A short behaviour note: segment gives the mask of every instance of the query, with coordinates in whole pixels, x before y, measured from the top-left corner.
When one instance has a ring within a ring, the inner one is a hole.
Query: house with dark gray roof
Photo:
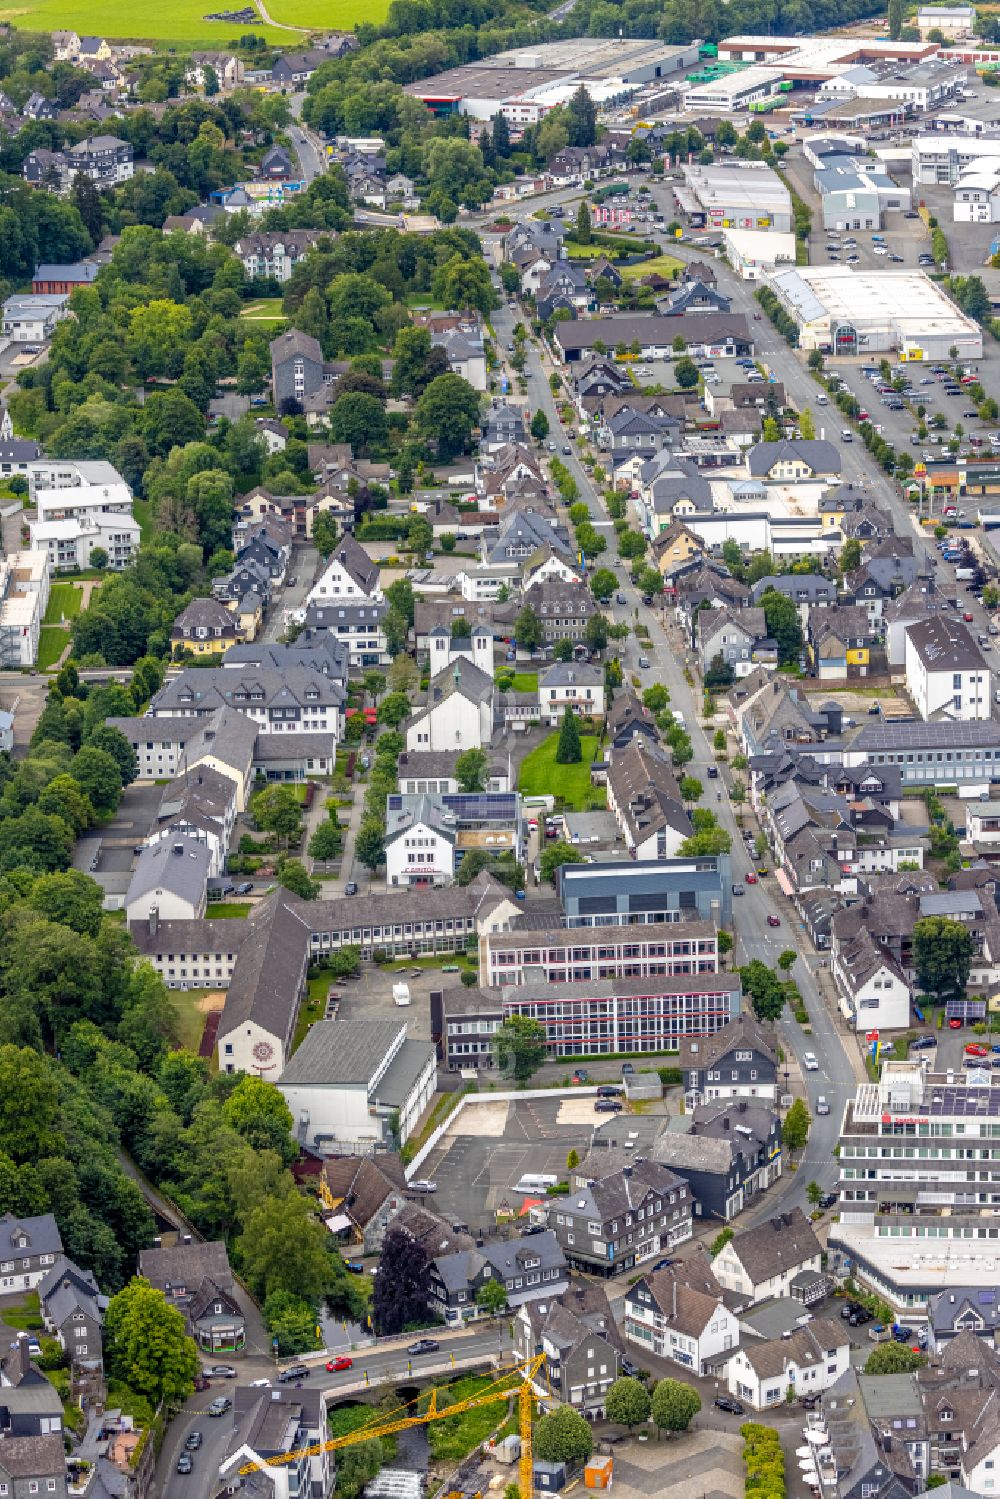
[[[966,624],[950,615],[936,614],[919,619],[905,627],[905,673],[907,688],[922,719],[957,721],[989,720],[992,712],[992,674],[980,649]]]
[[[706,1262],[703,1269],[699,1257],[648,1271],[629,1287],[625,1294],[623,1331],[626,1341],[637,1348],[671,1360],[699,1376],[710,1375],[718,1362],[740,1343],[740,1322],[723,1300],[723,1293]]]
[[[164,920],[190,920],[199,918],[204,914],[207,895],[207,884],[213,861],[208,843],[178,832],[163,840],[143,845],[125,896],[126,919],[132,923],[146,920],[154,908]]]
[[[630,688],[626,688],[616,694],[606,716],[606,729],[609,757],[613,761],[615,756],[622,753],[634,742],[647,745],[658,745],[660,740],[659,732],[653,715]]]
[[[171,629],[171,651],[175,655],[185,652],[198,656],[224,652],[230,646],[244,642],[245,633],[236,614],[214,597],[195,598],[176,618]]]
[[[698,1104],[691,1112],[671,1120],[651,1149],[652,1158],[666,1165],[689,1184],[696,1216],[729,1221],[757,1200],[781,1175],[780,1122],[768,1102],[739,1097]]]
[[[680,1036],[678,1064],[684,1076],[686,1106],[692,1108],[701,1103],[730,1098],[759,1099],[771,1104],[775,1102],[777,1086],[777,1042],[773,1028],[758,1019],[752,1010],[745,1010],[713,1034],[699,1037]]]
[[[0,1292],[10,1292],[33,1289],[55,1263],[63,1248],[61,1239],[54,1215],[22,1216],[7,1214],[0,1218]]]
[[[744,1341],[725,1367],[731,1395],[761,1411],[784,1405],[790,1387],[799,1395],[818,1395],[831,1388],[848,1369],[851,1345],[845,1322],[838,1318],[822,1317],[794,1330],[790,1336],[761,1341]]]
[[[747,471],[750,477],[768,482],[789,483],[834,479],[841,475],[841,458],[836,445],[826,439],[783,439],[776,442],[760,442],[749,450],[746,460]]]
[[[108,1298],[102,1295],[92,1272],[80,1268],[64,1256],[59,1256],[55,1264],[38,1285],[40,1308],[48,1330],[57,1339],[75,1367],[101,1370],[103,1366],[102,1351],[102,1330]]]
[[[676,855],[685,839],[693,832],[690,816],[683,805],[670,758],[656,745],[649,742],[642,735],[614,754],[607,772],[608,807],[620,828],[630,855],[637,859],[665,859]]]
[[[622,1370],[621,1338],[603,1285],[574,1276],[555,1301],[537,1300],[523,1302],[513,1322],[515,1346],[518,1356],[528,1361],[539,1352],[546,1353],[548,1375],[554,1392],[566,1404],[592,1418],[603,1415],[606,1394]]]
[[[319,1183],[320,1198],[338,1232],[351,1234],[351,1242],[362,1242],[365,1253],[379,1253],[385,1236],[407,1201],[407,1185],[405,1172],[398,1154],[391,1152],[381,1152],[376,1156],[326,1156],[323,1161]]]
[[[307,1149],[320,1154],[339,1154],[348,1149],[384,1147],[404,1143],[429,1102],[435,1087],[436,1061],[432,1043],[408,1039],[405,1022],[388,1020],[337,1021],[313,1023],[276,1081],[292,1113],[297,1138]]]
[[[636,1159],[625,1166],[614,1163],[603,1173],[597,1152],[591,1152],[582,1167],[574,1168],[568,1195],[553,1199],[547,1220],[566,1252],[570,1265],[605,1278],[627,1273],[646,1260],[670,1251],[692,1235],[692,1204],[688,1184],[667,1167],[648,1159]]]
[[[311,1499],[325,1499],[333,1487],[333,1459],[327,1445],[326,1402],[321,1388],[278,1386],[271,1387],[239,1386],[234,1390],[232,1427],[218,1471],[220,1487],[224,1490],[239,1488],[245,1499],[290,1499],[290,1471],[299,1479],[298,1493]],[[250,1466],[249,1475],[239,1473]]]
[[[58,1499],[67,1499],[67,1475],[64,1444],[62,1434],[51,1433],[44,1435],[6,1437],[0,1443],[0,1487],[10,1499],[35,1499],[42,1494]]]
[[[230,980],[218,1033],[219,1070],[229,1073],[243,1071],[275,1082],[284,1068],[304,991],[308,959],[310,928],[299,904],[283,890],[277,890],[260,902],[248,916]]]
[[[548,1229],[543,1233],[505,1241],[487,1240],[480,1245],[435,1257],[430,1264],[430,1309],[440,1315],[447,1325],[460,1326],[484,1316],[476,1297],[483,1286],[492,1281],[504,1288],[508,1307],[513,1310],[529,1302],[554,1299],[568,1288],[567,1259],[555,1233]]]
[[[31,1362],[28,1332],[11,1333],[9,1341],[6,1328],[0,1338],[0,1448],[7,1437],[27,1438],[63,1432],[63,1410],[60,1396],[44,1374]],[[100,1358],[98,1342],[98,1363]]]
[[[929,1345],[932,1351],[943,1349],[957,1337],[964,1333],[969,1333],[985,1342],[991,1349],[996,1347],[997,1336],[1000,1332],[1000,1288],[993,1286],[955,1286],[927,1298]]]

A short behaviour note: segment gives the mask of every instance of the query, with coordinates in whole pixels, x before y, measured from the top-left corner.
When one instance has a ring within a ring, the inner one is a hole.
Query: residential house
[[[667,859],[676,855],[693,830],[690,817],[682,802],[671,762],[668,756],[642,735],[633,739],[613,754],[607,774],[608,806],[620,829],[632,859]]]
[[[806,635],[807,654],[819,681],[839,680],[859,680],[878,672],[884,661],[879,645],[880,637],[867,611],[856,604],[818,610],[810,614]]]
[[[312,639],[321,638],[328,633],[348,650],[351,667],[356,668],[380,667],[390,660],[384,624],[389,607],[384,600],[354,602],[344,599],[326,603],[314,601],[307,605],[305,611],[305,635]]]
[[[16,344],[43,344],[52,336],[58,323],[69,315],[68,300],[66,294],[50,295],[28,295],[13,295],[4,301],[2,315],[2,333],[5,338]],[[32,455],[39,456],[40,449]]]
[[[643,746],[658,745],[661,740],[653,713],[639,699],[631,688],[626,688],[615,695],[606,716],[607,751],[609,759],[613,762],[616,756],[624,752],[633,742]]]
[[[725,358],[752,355],[754,350],[753,338],[745,316],[702,312],[675,317],[646,313],[628,314],[559,323],[554,331],[553,339],[557,352],[565,363],[572,364],[590,356],[599,343],[607,348],[639,346],[639,358],[646,360],[670,357],[675,337],[683,338],[692,357]]]
[[[838,986],[841,1010],[858,1032],[900,1030],[909,1026],[911,1010],[911,986],[897,960],[878,942],[870,931],[863,927],[852,931],[835,916],[832,927],[832,947],[831,972]]]
[[[271,80],[285,92],[292,88],[304,85],[320,65],[331,60],[331,54],[321,49],[315,48],[304,52],[279,54],[271,70]]]
[[[463,314],[438,315],[432,314],[428,321],[431,333],[432,346],[442,348],[447,358],[451,371],[461,376],[477,391],[485,391],[487,387],[486,357],[482,328],[477,318],[472,319]]]
[[[293,166],[291,157],[287,149],[280,145],[273,145],[264,152],[259,165],[257,175],[262,180],[289,181],[293,175]]]
[[[603,666],[583,662],[554,662],[538,679],[538,711],[542,721],[557,727],[567,709],[577,715],[592,718],[603,718],[605,691]]]
[[[76,175],[86,176],[101,191],[116,187],[131,179],[134,173],[134,149],[131,143],[113,136],[99,135],[84,140],[66,148],[64,153],[67,164],[68,187]]]
[[[696,616],[696,646],[703,674],[713,670],[719,662],[730,669],[736,678],[748,675],[753,670],[768,639],[764,608],[745,607],[741,609],[724,608],[700,610]]]
[[[258,231],[240,236],[233,244],[234,253],[242,260],[247,277],[252,280],[273,280],[283,284],[289,280],[295,267],[306,255],[319,236],[313,230],[287,230],[283,231]]]
[[[750,596],[754,605],[758,605],[765,592],[776,591],[791,599],[796,605],[804,627],[814,610],[830,608],[838,603],[837,581],[819,573],[767,575],[752,586]]]
[[[905,628],[905,671],[907,688],[921,717],[926,721],[937,719],[960,721],[989,720],[992,709],[991,672],[969,629],[962,621],[943,615],[935,615],[918,620]]]
[[[552,1390],[564,1403],[583,1412],[590,1419],[603,1415],[607,1391],[621,1373],[622,1365],[619,1333],[603,1286],[575,1277],[557,1299],[525,1302],[514,1320],[515,1347],[519,1357],[528,1361],[538,1353],[546,1354],[546,1375]]]
[[[447,1325],[460,1326],[486,1315],[477,1301],[478,1294],[487,1283],[496,1282],[504,1289],[508,1306],[512,1311],[528,1303],[554,1299],[568,1289],[567,1259],[556,1234],[550,1229],[540,1234],[505,1241],[487,1240],[480,1245],[434,1257],[430,1266],[430,1309],[438,1314]]]
[[[266,731],[288,735],[312,733],[328,734],[338,740],[342,735],[345,692],[340,682],[309,666],[289,665],[284,671],[266,667],[258,670],[223,665],[216,667],[188,667],[168,679],[151,701],[147,714],[153,718],[180,716],[206,718],[222,707],[231,707]]]
[[[63,1409],[59,1394],[43,1373],[32,1364],[28,1332],[22,1331],[7,1342],[5,1337],[0,1338],[0,1455],[8,1438],[34,1438],[63,1433]],[[4,1336],[10,1332],[5,1327]]]
[[[581,644],[585,639],[588,621],[598,612],[598,605],[589,589],[578,584],[555,581],[533,581],[523,596],[523,603],[533,609],[541,623],[544,642],[550,646],[564,639]]]
[[[574,1168],[569,1195],[553,1200],[548,1220],[572,1267],[607,1278],[629,1272],[644,1261],[669,1251],[692,1235],[692,1206],[688,1185],[671,1170],[653,1161],[636,1159],[622,1166],[609,1155],[606,1175],[596,1151],[585,1158],[586,1169]]]
[[[365,1254],[376,1254],[381,1250],[386,1233],[392,1228],[407,1202],[408,1189],[404,1169],[397,1153],[381,1152],[376,1156],[326,1156],[323,1161],[319,1187],[320,1198],[331,1217],[327,1221],[341,1233],[351,1232],[352,1241],[362,1244]]]
[[[61,1434],[52,1433],[44,1436],[11,1436],[0,1441],[0,1486],[11,1499],[33,1499],[42,1494],[58,1499],[67,1499],[68,1492],[64,1440]]]
[[[752,1011],[744,1011],[712,1035],[680,1038],[678,1063],[683,1074],[686,1107],[691,1110],[704,1102],[730,1098],[760,1099],[772,1104],[777,1101],[778,1078],[777,1045],[773,1029],[757,1019]]]
[[[962,1334],[971,1334],[982,1341],[993,1351],[997,1345],[997,1336],[1000,1331],[1000,1289],[981,1285],[953,1286],[930,1297],[927,1306],[929,1345],[932,1351],[941,1351]]]
[[[792,1280],[804,1270],[817,1271],[821,1270],[821,1247],[811,1226],[800,1208],[796,1207],[751,1228],[740,1229],[713,1259],[712,1269],[723,1289],[736,1293],[750,1305],[772,1297],[789,1295]]]
[[[271,342],[272,390],[276,407],[280,410],[286,401],[295,401],[301,406],[304,400],[322,387],[327,377],[321,349],[318,340],[296,328],[282,333]]]
[[[922,564],[914,554],[911,538],[895,534],[865,554],[860,566],[844,578],[844,589],[848,602],[859,604],[867,609],[874,623],[879,622],[888,603],[909,588],[921,573]]]
[[[747,455],[746,464],[749,477],[767,482],[788,483],[839,480],[841,473],[841,457],[835,444],[825,439],[784,439],[777,442],[762,442],[751,448]]]
[[[623,1333],[627,1342],[658,1357],[669,1359],[698,1376],[710,1376],[722,1355],[739,1347],[741,1328],[736,1317],[725,1304],[721,1288],[709,1268],[696,1257],[646,1272],[625,1292]]]
[[[62,1252],[62,1241],[53,1214],[21,1217],[6,1213],[0,1220],[0,1292],[9,1293],[36,1288]]]
[[[782,1167],[779,1120],[768,1104],[741,1097],[697,1105],[691,1113],[683,1115],[658,1137],[652,1149],[653,1158],[668,1166],[689,1184],[696,1217],[712,1217],[724,1222],[731,1221],[781,1176]]]
[[[760,1342],[744,1342],[726,1365],[729,1392],[758,1411],[785,1405],[790,1388],[800,1397],[821,1394],[835,1385],[848,1369],[851,1346],[845,1323],[840,1318],[822,1317],[794,1330],[788,1338],[780,1337]]]
[[[720,292],[716,286],[698,279],[693,279],[683,282],[670,294],[661,310],[671,316],[678,316],[690,313],[729,313],[731,309],[731,299]]]
[[[143,921],[154,911],[165,920],[193,920],[204,915],[212,856],[208,845],[195,838],[178,835],[160,842],[142,846],[124,899],[127,921]]]
[[[233,612],[215,598],[195,598],[175,619],[170,638],[172,655],[179,656],[183,651],[198,656],[221,653],[231,646],[245,642],[245,634]]]
[[[239,88],[243,83],[245,75],[245,67],[243,59],[237,53],[193,52],[190,57],[190,63],[185,75],[185,81],[192,87],[204,89],[210,72],[214,75],[217,82],[222,89]]]
[[[239,1471],[253,1465],[253,1487],[260,1499],[289,1499],[308,1494],[314,1499],[327,1499],[334,1482],[333,1458],[326,1444],[328,1410],[321,1388],[260,1387],[238,1385],[234,1393],[232,1429],[217,1473],[222,1490],[247,1486]]]
[[[38,1285],[39,1306],[47,1329],[57,1340],[70,1359],[71,1367],[89,1370],[103,1368],[102,1349],[103,1327],[107,1298],[101,1294],[96,1279],[91,1271],[82,1269],[61,1254]]]
[[[524,444],[529,438],[527,412],[523,409],[495,399],[483,418],[481,448],[483,452],[492,452],[511,444]]]
[[[324,569],[307,596],[307,604],[316,601],[378,601],[384,598],[378,583],[379,566],[352,535],[345,533],[328,559]]]
[[[937,586],[933,580],[919,575],[912,584],[883,607],[881,625],[884,633],[887,662],[890,669],[904,669],[906,657],[906,631],[909,626],[929,617],[950,613],[952,606],[951,601]]]

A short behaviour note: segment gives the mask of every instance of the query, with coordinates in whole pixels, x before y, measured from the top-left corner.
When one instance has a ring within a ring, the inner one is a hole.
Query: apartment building
[[[49,599],[50,583],[49,559],[46,551],[40,549],[20,551],[0,558],[0,668],[34,667],[37,657],[41,626]]]
[[[576,1167],[568,1196],[554,1199],[547,1219],[571,1267],[607,1278],[628,1273],[637,1265],[669,1251],[692,1237],[692,1206],[688,1185],[665,1166],[641,1158],[596,1177],[601,1168],[601,1152],[593,1152],[585,1159],[586,1171]]]
[[[741,988],[738,976],[713,972],[660,978],[612,978],[580,983],[526,981],[502,991],[503,1019],[515,1014],[535,1019],[544,1026],[549,1054],[554,1057],[673,1050],[685,1037],[709,1036],[729,1024],[740,1008]]]
[[[550,984],[586,984],[605,979],[644,978],[680,975],[717,974],[718,970],[718,942],[716,929],[707,923],[694,920],[684,923],[663,923],[627,926],[614,925],[582,929],[518,930],[487,933],[479,941],[480,980],[485,985],[522,985],[530,982]]]
[[[45,550],[52,571],[79,570],[91,566],[94,551],[104,552],[108,570],[119,571],[130,565],[140,542],[140,527],[133,517],[131,489],[115,468],[108,462],[40,459],[28,465],[29,494],[38,518],[28,524],[32,550]]]

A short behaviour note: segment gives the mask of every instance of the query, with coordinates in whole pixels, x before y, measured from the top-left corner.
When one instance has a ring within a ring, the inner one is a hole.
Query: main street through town
[[[748,1217],[750,1222],[771,1216],[779,1206],[807,1205],[806,1186],[812,1179],[831,1189],[838,1176],[833,1156],[844,1106],[864,1074],[856,1041],[843,1030],[821,994],[814,969],[820,962],[790,907],[770,878],[749,886],[744,877],[751,866],[743,845],[742,827],[729,800],[725,781],[710,782],[704,772],[715,762],[708,736],[700,724],[700,695],[689,686],[684,675],[683,643],[676,627],[666,623],[659,610],[644,607],[626,566],[618,558],[615,533],[603,496],[577,458],[569,429],[563,426],[548,380],[554,366],[542,360],[539,344],[529,340],[525,373],[529,408],[544,410],[560,450],[568,444],[574,451],[560,457],[573,476],[608,546],[599,562],[615,569],[626,604],[612,606],[616,620],[643,620],[651,632],[648,645],[631,636],[623,643],[622,666],[627,675],[636,675],[647,685],[661,681],[670,691],[672,705],[684,714],[695,755],[688,769],[707,787],[720,787],[720,801],[707,804],[733,838],[732,881],[744,885],[745,895],[733,899],[734,960],[741,964],[757,958],[773,967],[784,948],[795,947],[800,955],[792,971],[811,1018],[809,1035],[787,1014],[778,1024],[779,1040],[787,1056],[795,1058],[813,1118],[809,1143],[797,1172]],[[817,385],[767,323],[754,324],[767,348],[757,352],[772,363],[794,405],[814,404]],[[848,452],[849,472],[855,483],[865,482],[882,505],[892,501],[900,529],[910,528],[903,501],[890,494],[889,482],[864,468],[865,449]],[[737,309],[752,317],[754,308],[748,288],[716,263],[721,285]],[[492,317],[500,350],[506,350],[521,314],[504,302]],[[815,1052],[819,1068],[807,1071],[802,1064],[806,1052]],[[829,1114],[816,1114],[816,1101],[822,1095],[829,1105]],[[767,915],[778,915],[781,927],[768,927]],[[651,661],[648,669],[639,668],[640,653]]]

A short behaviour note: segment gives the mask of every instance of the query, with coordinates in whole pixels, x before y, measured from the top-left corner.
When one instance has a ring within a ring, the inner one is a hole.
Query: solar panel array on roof
[[[989,721],[943,722],[932,723],[914,722],[903,724],[880,723],[864,726],[853,741],[852,749],[868,751],[887,751],[912,749],[916,744],[938,748],[960,748],[997,745],[997,728]]]
[[[952,1115],[964,1117],[991,1117],[1000,1116],[1000,1088],[985,1087],[979,1088],[947,1086],[934,1092],[931,1102],[931,1113],[935,1115]]]

